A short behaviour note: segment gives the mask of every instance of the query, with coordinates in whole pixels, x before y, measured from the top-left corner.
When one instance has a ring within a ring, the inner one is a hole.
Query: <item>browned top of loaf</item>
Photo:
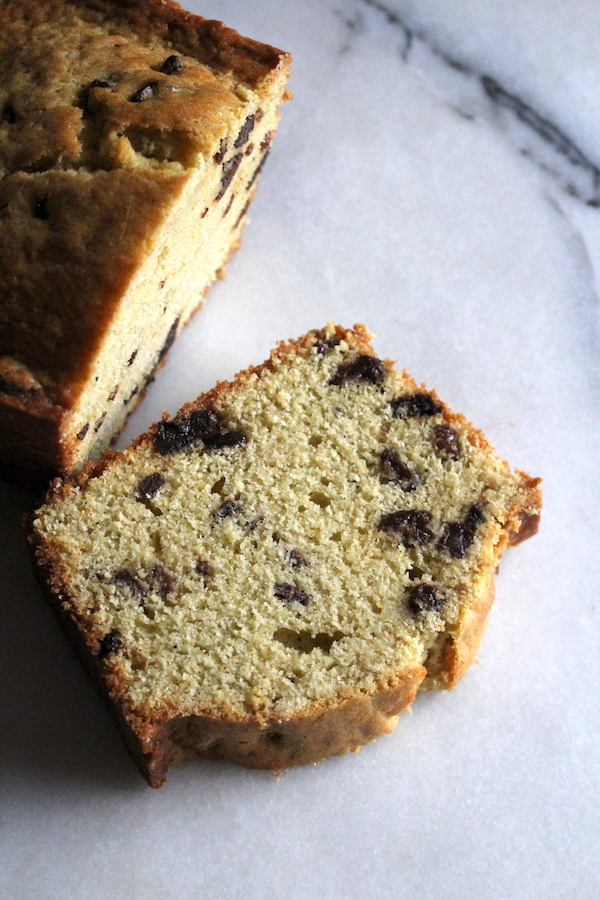
[[[192,15],[170,0],[9,0],[0,7],[0,233],[0,277],[4,285],[0,302],[0,357],[9,357],[30,369],[51,401],[69,406],[69,387],[81,373],[82,359],[88,358],[111,310],[107,298],[118,299],[119,290],[141,258],[156,228],[183,187],[185,169],[199,156],[211,158],[232,117],[241,115],[244,89],[268,93],[271,82],[290,67],[287,53],[243,37],[222,24]],[[139,129],[177,134],[177,164],[138,169],[139,160],[122,134]],[[152,102],[130,102],[134,94],[152,82]],[[160,70],[173,54],[184,63],[175,75]],[[128,196],[127,228],[123,227],[123,199]]]

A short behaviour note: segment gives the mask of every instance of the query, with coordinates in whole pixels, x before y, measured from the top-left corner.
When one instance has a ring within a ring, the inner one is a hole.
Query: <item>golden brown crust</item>
[[[66,433],[66,418],[89,381],[97,350],[131,282],[151,250],[153,238],[181,196],[194,166],[208,164],[232,122],[244,121],[248,91],[256,90],[255,99],[277,100],[289,71],[290,55],[239,35],[222,24],[195,16],[169,0],[9,0],[0,6],[0,101],[5,111],[0,131],[0,278],[3,288],[0,300],[0,470],[70,469],[80,450]],[[38,419],[57,423],[44,457],[36,443],[41,434]],[[160,70],[174,52],[186,60],[175,76]],[[131,102],[137,91],[152,82],[151,102]],[[3,379],[2,358],[26,378]],[[159,141],[156,162],[143,154]],[[21,429],[14,436],[7,431],[15,423]],[[26,452],[14,456],[16,445]]]

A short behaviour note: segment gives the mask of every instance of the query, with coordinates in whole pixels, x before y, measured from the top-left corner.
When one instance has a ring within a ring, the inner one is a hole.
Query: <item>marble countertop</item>
[[[0,895],[11,900],[121,900],[289,900],[505,900],[592,900],[600,896],[599,602],[598,598],[600,170],[600,7],[586,0],[528,2],[416,0],[256,0],[188,0],[187,7],[294,53],[293,100],[286,108],[239,253],[178,342],[123,437],[122,446],[161,415],[251,363],[261,362],[275,343],[332,320],[365,323],[375,332],[378,354],[390,356],[476,423],[513,465],[544,479],[544,514],[539,535],[506,555],[497,582],[497,598],[477,665],[451,694],[420,696],[392,733],[353,755],[288,772],[282,777],[194,760],[178,765],[160,792],[147,788],[42,599],[29,567],[19,520],[32,499],[16,487],[0,485],[0,777]]]

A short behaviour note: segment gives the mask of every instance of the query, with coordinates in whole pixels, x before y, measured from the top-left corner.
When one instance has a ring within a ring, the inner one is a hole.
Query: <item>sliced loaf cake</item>
[[[275,131],[290,65],[290,55],[242,36],[218,23],[198,18],[169,0],[8,0],[0,5],[0,441],[0,476],[77,472],[88,458],[97,458],[120,429],[176,337],[237,245]]]
[[[374,356],[364,326],[348,331],[333,325],[278,347],[264,365],[247,370],[156,425],[126,450],[90,467],[80,476],[56,481],[33,521],[30,536],[39,573],[51,600],[116,714],[132,754],[151,786],[160,786],[171,763],[191,755],[227,759],[247,766],[279,769],[351,750],[394,727],[398,713],[411,703],[418,688],[451,688],[473,661],[493,598],[493,578],[502,550],[536,532],[541,502],[538,480],[510,471],[480,432],[408,376]]]

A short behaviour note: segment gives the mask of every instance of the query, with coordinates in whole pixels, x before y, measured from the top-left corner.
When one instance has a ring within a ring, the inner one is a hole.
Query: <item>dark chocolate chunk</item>
[[[340,386],[345,384],[349,381],[355,381],[361,383],[369,383],[377,385],[382,384],[387,373],[384,363],[379,359],[373,356],[361,354],[339,366],[335,374],[329,381],[330,385]]]
[[[234,430],[221,426],[217,432],[210,434],[203,435],[202,438],[206,450],[213,450],[244,445],[247,441],[247,436],[245,432],[241,430]]]
[[[250,531],[254,531],[258,527],[264,522],[264,516],[258,516],[246,522],[246,528]]]
[[[260,149],[265,152],[270,146],[272,139],[272,132],[267,132],[262,140],[260,144]]]
[[[81,106],[85,113],[89,113],[89,104],[91,92],[94,88],[106,88],[110,86],[108,81],[104,80],[94,79],[83,89],[81,96]]]
[[[266,162],[271,150],[267,149],[249,181],[246,186],[246,190],[249,190],[255,182],[260,174]]]
[[[143,584],[127,569],[118,569],[113,575],[112,580],[113,584],[126,586],[137,600],[142,604],[147,592],[147,591]]]
[[[325,339],[321,339],[316,341],[313,346],[318,356],[323,357],[327,356],[340,343],[340,339],[336,337]]]
[[[157,587],[157,591],[162,598],[165,598],[173,589],[173,580],[171,576],[161,564],[156,564],[152,570],[152,579]]]
[[[223,163],[222,169],[221,184],[220,190],[215,199],[220,200],[224,195],[232,181],[244,155],[240,152],[231,157],[228,161]]]
[[[132,365],[135,360],[138,353],[138,349],[135,349],[128,360],[127,365],[129,367]]]
[[[438,546],[449,553],[454,558],[463,558],[474,538],[477,528],[484,520],[483,511],[479,505],[472,505],[462,520],[447,523],[441,537],[438,542]]]
[[[187,421],[171,420],[173,421],[163,421],[158,425],[153,442],[155,451],[165,456],[181,451],[187,447],[194,441],[194,437],[190,432],[189,426]]]
[[[294,569],[309,566],[309,564],[305,557],[297,550],[292,549],[288,552],[287,556],[290,567]]]
[[[151,81],[142,86],[137,90],[134,93],[130,98],[130,102],[143,102],[151,98],[154,94],[159,85],[159,81]]]
[[[423,612],[432,611],[440,612],[443,608],[446,601],[446,597],[443,591],[438,585],[425,583],[419,583],[411,588],[408,593],[407,600],[407,604],[410,611],[415,615],[417,615]]]
[[[2,114],[2,120],[10,124],[14,124],[16,120],[16,113],[14,107],[10,104],[5,104]]]
[[[250,156],[253,153],[254,149],[254,145],[253,143],[249,143],[246,148],[244,152],[246,156]]]
[[[128,397],[124,398],[123,403],[126,406],[139,392],[139,386],[135,386]]]
[[[199,558],[196,563],[195,569],[197,573],[201,576],[206,580],[212,577],[214,573],[213,566],[207,561],[201,558]]]
[[[159,472],[154,472],[142,479],[137,486],[137,494],[142,499],[152,499],[165,484],[166,482],[165,476]]]
[[[402,396],[391,401],[392,412],[395,417],[399,418],[422,417],[427,417],[436,415],[442,412],[442,407],[434,400],[432,396],[426,393],[413,393],[413,394]]]
[[[177,334],[177,330],[179,322],[179,317],[177,317],[173,323],[168,333],[162,348],[159,354],[157,362],[160,362],[166,355],[173,344],[175,340]]]
[[[171,55],[165,60],[160,68],[161,73],[169,75],[177,74],[183,70],[184,66],[183,60],[178,55]]]
[[[108,401],[113,401],[115,398],[117,394],[119,387],[118,383],[112,390],[108,397]]]
[[[32,385],[27,386],[16,382],[9,377],[0,374],[0,391],[7,394],[18,395],[34,395],[40,389]]]
[[[226,217],[230,210],[234,201],[236,195],[233,193],[230,198],[228,203],[222,214],[222,218]]]
[[[184,421],[176,420],[160,422],[154,438],[154,449],[162,455],[169,455],[183,450],[194,443],[201,440],[206,450],[214,450],[244,444],[247,440],[246,434],[240,430],[233,430],[222,424],[220,418],[213,410],[205,409],[193,412],[189,419]]]
[[[249,199],[244,205],[237,218],[232,230],[238,227],[240,223],[246,214],[250,205],[251,200]]]
[[[457,434],[453,428],[446,424],[440,424],[435,426],[434,431],[434,439],[436,447],[451,458],[457,460],[461,454]]]
[[[212,519],[217,522],[229,517],[236,515],[241,509],[239,504],[235,500],[229,499],[221,504],[212,514]]]
[[[298,603],[306,607],[311,601],[311,597],[305,592],[292,583],[278,583],[274,585],[274,592],[275,596],[287,603]]]
[[[251,113],[246,119],[234,143],[234,148],[238,149],[247,143],[249,136],[255,125],[255,116]]]
[[[219,149],[214,156],[215,163],[220,164],[222,163],[226,155],[228,146],[226,138],[222,138],[220,142]]]
[[[89,422],[84,424],[80,431],[77,433],[76,438],[79,440],[83,440],[85,437],[88,431],[90,426]]]
[[[100,640],[99,646],[98,657],[103,658],[113,653],[116,653],[123,649],[123,642],[121,632],[117,629],[113,629]]]
[[[97,433],[100,429],[106,417],[107,413],[105,410],[102,415],[96,420],[94,427],[94,432]]]
[[[46,194],[45,196],[37,200],[34,205],[33,210],[33,215],[34,217],[44,221],[49,219],[50,213],[48,203],[48,197]]]
[[[405,463],[401,460],[395,450],[391,448],[385,448],[380,455],[381,464],[385,474],[391,482],[397,483],[405,492],[410,492],[416,489],[419,485],[419,479],[415,472]]]
[[[415,547],[426,543],[434,537],[431,528],[431,516],[426,510],[400,510],[382,516],[378,525],[379,530],[388,533],[398,535],[406,547]]]

